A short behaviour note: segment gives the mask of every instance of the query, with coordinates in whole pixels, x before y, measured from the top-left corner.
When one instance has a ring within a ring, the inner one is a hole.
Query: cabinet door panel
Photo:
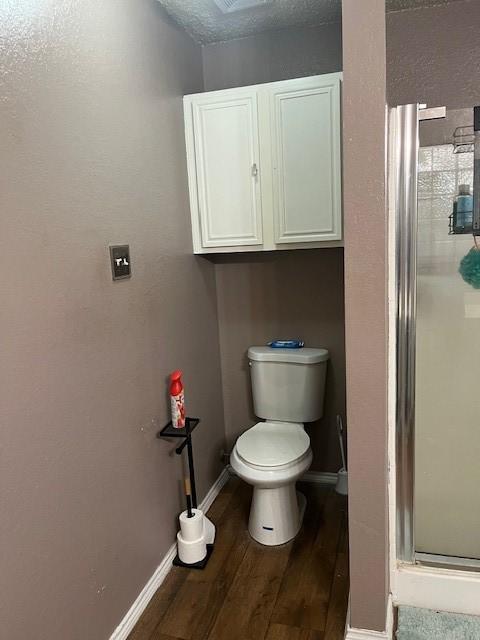
[[[250,94],[233,97],[213,97],[193,103],[194,134],[198,192],[198,201],[202,242],[202,247],[213,247],[262,244],[261,200],[259,171],[257,98],[255,92]]]
[[[292,81],[289,86],[272,86],[270,100],[273,177],[273,193],[275,228],[275,243],[315,242],[341,239],[340,131],[340,109],[339,80],[337,75],[333,80],[307,79],[304,83]]]

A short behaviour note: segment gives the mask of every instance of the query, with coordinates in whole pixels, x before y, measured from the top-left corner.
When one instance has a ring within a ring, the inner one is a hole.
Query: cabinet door
[[[258,119],[257,96],[253,89],[192,98],[193,131],[198,205],[199,229],[201,236],[201,248],[262,244],[262,226],[258,138]]]
[[[271,85],[269,101],[270,108],[274,221],[276,243],[314,242],[338,240],[342,237],[341,210],[340,114],[340,74],[329,74],[324,76],[294,80]]]

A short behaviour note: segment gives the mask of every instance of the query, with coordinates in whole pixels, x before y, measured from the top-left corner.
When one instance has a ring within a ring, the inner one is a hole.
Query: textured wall
[[[291,28],[287,30],[270,31],[253,36],[221,43],[203,46],[204,75],[205,90],[213,90],[333,72],[342,71],[342,39],[340,22],[317,27],[305,28]]]
[[[221,13],[213,0],[160,0],[160,2],[175,19],[196,41],[204,43],[221,42],[253,35],[275,29],[290,29],[294,27],[300,27],[329,24],[341,21],[341,0],[269,0],[263,3],[258,3],[256,7],[249,11],[237,11]],[[462,0],[386,0],[386,11],[399,11]],[[236,4],[230,0],[229,5]]]
[[[460,109],[480,103],[480,66],[478,62],[480,54],[479,26],[480,22],[480,2],[476,0],[468,0],[447,5],[387,14],[387,80],[389,104],[394,105],[415,102],[426,102],[432,106],[446,105],[449,109]]]
[[[175,366],[184,368],[189,412],[204,419],[196,435],[199,492],[202,497],[221,469],[217,457],[224,440],[214,270],[212,263],[192,255],[187,189],[181,95],[203,89],[200,49],[169,23],[157,2],[134,0],[37,0],[33,2],[9,0],[0,4],[1,64],[0,134],[2,153],[0,178],[2,294],[1,329],[2,334],[0,420],[2,448],[1,477],[1,637],[10,640],[106,640],[137,596],[174,539],[176,514],[180,507],[179,460],[170,454],[173,444],[155,439],[155,431],[168,419],[164,377]],[[133,261],[132,280],[112,283],[107,245],[130,242]]]
[[[226,432],[228,445],[232,446],[237,436],[256,421],[252,411],[249,374],[245,354],[251,344],[264,344],[273,337],[301,336],[312,346],[326,347],[331,350],[325,416],[311,431],[314,460],[312,468],[323,471],[337,471],[341,465],[335,431],[335,414],[345,414],[345,374],[343,287],[343,251],[338,248],[254,255],[215,258],[216,266]],[[205,89],[212,90],[338,71],[342,68],[341,24],[333,24],[320,27],[274,31],[234,41],[204,46],[203,51]]]
[[[387,460],[387,288],[385,173],[386,58],[385,53],[385,0],[343,0],[344,84],[343,119],[344,145],[345,284],[347,378],[347,411],[349,430],[349,521],[350,543],[350,624],[357,628],[384,630],[388,589]]]

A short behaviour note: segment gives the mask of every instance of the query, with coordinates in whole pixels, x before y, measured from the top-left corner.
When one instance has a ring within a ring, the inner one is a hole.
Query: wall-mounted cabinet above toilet
[[[336,73],[265,84],[185,96],[184,107],[194,253],[236,252],[338,246],[342,240],[340,92],[342,73]]]

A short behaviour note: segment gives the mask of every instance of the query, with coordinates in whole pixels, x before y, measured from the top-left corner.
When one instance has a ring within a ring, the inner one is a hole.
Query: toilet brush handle
[[[337,415],[337,431],[338,435],[341,454],[343,469],[347,469],[344,449],[343,436],[343,423],[342,419],[340,415]]]
[[[193,517],[192,506],[191,488],[190,484],[190,480],[187,476],[184,479],[184,484],[187,506],[187,514],[188,518],[189,518]]]

